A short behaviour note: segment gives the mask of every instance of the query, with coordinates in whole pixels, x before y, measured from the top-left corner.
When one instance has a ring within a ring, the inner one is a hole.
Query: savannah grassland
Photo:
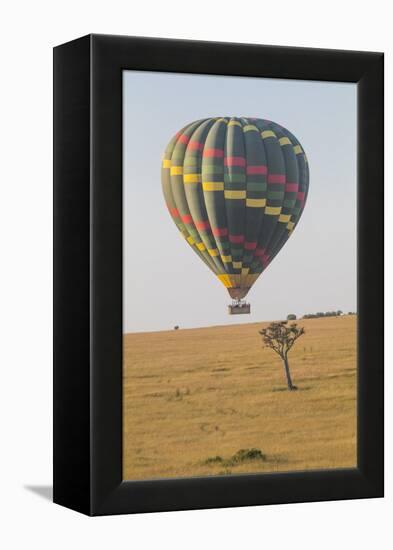
[[[123,479],[140,479],[259,472],[267,472],[352,467],[356,465],[356,316],[298,320],[299,326],[305,326],[306,333],[295,344],[289,355],[292,378],[299,391],[287,391],[283,366],[278,356],[271,349],[264,349],[258,331],[269,323],[262,323],[130,334],[124,335],[124,404]],[[263,455],[241,461],[232,457],[241,449],[259,449]]]

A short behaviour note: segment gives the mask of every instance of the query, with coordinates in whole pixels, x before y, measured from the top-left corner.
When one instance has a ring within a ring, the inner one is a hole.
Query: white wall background
[[[222,549],[268,548],[313,550],[380,547],[389,548],[392,541],[391,521],[392,489],[392,450],[391,423],[393,392],[389,365],[392,359],[391,306],[387,318],[387,439],[387,478],[385,499],[345,502],[290,505],[90,519],[54,505],[25,486],[49,486],[51,482],[51,379],[52,203],[52,46],[91,32],[333,48],[386,51],[387,97],[391,91],[391,69],[392,39],[389,2],[376,0],[372,4],[332,0],[328,4],[298,0],[263,1],[201,0],[197,3],[178,0],[136,2],[113,0],[108,3],[100,0],[24,1],[4,3],[0,21],[1,60],[0,113],[0,180],[1,190],[0,211],[1,267],[0,272],[1,344],[0,373],[0,546],[7,549],[20,548],[94,548]],[[392,214],[392,192],[387,188],[387,213]],[[392,257],[389,253],[386,279],[392,278]],[[392,131],[392,110],[388,108],[388,123]],[[391,238],[392,220],[387,221],[388,234]],[[387,143],[387,157],[392,152],[390,139]],[[388,288],[388,305],[392,306],[392,294]]]

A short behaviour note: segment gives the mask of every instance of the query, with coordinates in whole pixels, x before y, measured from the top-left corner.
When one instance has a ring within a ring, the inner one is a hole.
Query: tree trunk
[[[288,360],[286,356],[284,356],[283,359],[285,370],[288,388],[290,390],[294,390],[298,389],[293,385],[290,373]]]

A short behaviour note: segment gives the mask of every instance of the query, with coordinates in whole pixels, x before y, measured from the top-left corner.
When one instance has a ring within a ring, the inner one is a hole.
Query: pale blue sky
[[[340,83],[130,71],[123,72],[124,173],[123,189],[124,195],[124,293],[123,304],[124,332],[167,330],[178,324],[182,328],[280,319],[291,313],[297,314],[336,309],[356,311],[356,85]],[[308,200],[299,225],[278,255],[254,285],[247,297],[252,309],[251,315],[229,317],[226,305],[231,302],[227,291],[181,237],[167,211],[162,194],[160,176],[162,154],[170,138],[185,125],[197,119],[218,116],[247,116],[273,120],[285,127],[297,137],[306,151],[310,168],[310,184]]]

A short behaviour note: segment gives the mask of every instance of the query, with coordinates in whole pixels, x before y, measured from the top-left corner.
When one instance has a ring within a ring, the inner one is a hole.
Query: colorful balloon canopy
[[[165,150],[162,166],[162,183],[165,200],[173,220],[186,241],[224,285],[233,299],[239,300],[245,297],[251,287],[284,245],[299,221],[306,202],[309,184],[309,171],[306,155],[296,137],[283,127],[271,121],[252,118],[221,117],[198,120],[187,125],[172,138]]]

